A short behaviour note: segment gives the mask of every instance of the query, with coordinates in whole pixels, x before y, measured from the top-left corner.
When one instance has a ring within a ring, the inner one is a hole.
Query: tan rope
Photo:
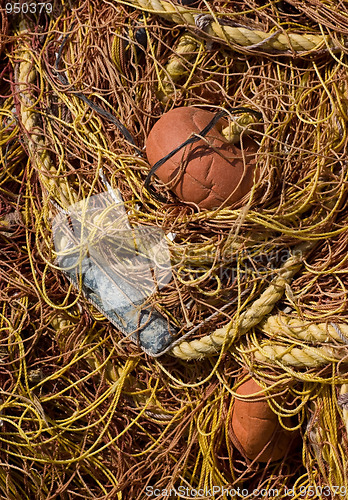
[[[196,56],[196,52],[199,46],[199,42],[193,37],[185,33],[180,39],[174,53],[169,59],[168,63],[165,67],[165,73],[163,78],[160,82],[160,89],[156,96],[164,103],[168,102],[170,96],[174,94],[174,88],[173,84],[186,74],[188,73],[187,67],[185,63],[191,60]]]
[[[288,317],[284,314],[280,314],[271,316],[257,327],[270,336],[288,336],[297,339],[299,339],[314,343],[318,343],[334,341],[342,343],[348,343],[348,324],[340,323],[336,325],[332,323],[331,324],[323,323],[315,324]]]
[[[248,133],[249,128],[247,126],[258,123],[258,119],[255,115],[248,113],[243,113],[239,116],[234,117],[224,129],[222,129],[221,133],[225,138],[230,143],[234,144],[240,141],[241,132]]]
[[[17,87],[19,91],[20,109],[22,125],[26,132],[27,144],[30,160],[33,166],[38,170],[41,183],[47,191],[47,195],[60,202],[63,207],[66,208],[75,202],[72,190],[68,186],[68,181],[64,178],[58,178],[58,173],[47,151],[44,139],[40,134],[40,130],[37,125],[38,121],[37,113],[32,108],[32,94],[30,91],[31,85],[36,82],[37,74],[35,67],[35,63],[31,52],[26,48],[21,48],[18,53],[20,61],[17,79]],[[27,27],[26,22],[22,20],[19,26],[19,32],[20,36],[25,35],[27,31]]]
[[[343,360],[346,364],[348,362],[347,351],[345,348],[323,347],[308,347],[302,346],[301,348],[293,346],[287,346],[279,344],[271,342],[273,343],[263,343],[254,351],[254,356],[257,361],[263,363],[270,363],[278,365],[286,365],[294,367],[305,367],[310,368],[325,365]]]
[[[201,11],[194,9],[188,9],[182,6],[173,4],[164,0],[129,0],[126,4],[131,5],[144,11],[150,12],[158,15],[165,19],[177,24],[183,24],[188,27],[198,28],[204,31],[205,34],[226,44],[236,50],[243,48],[251,50],[258,49],[265,51],[290,52],[308,52],[320,49],[325,47],[325,43],[331,44],[329,38],[319,35],[290,33],[281,31],[268,33],[239,26],[238,27],[226,25],[215,16],[209,14],[205,11]]]
[[[188,360],[193,359],[198,359],[218,353],[224,345],[228,345],[232,339],[242,335],[261,322],[266,315],[269,314],[277,302],[283,295],[286,286],[300,267],[304,252],[309,249],[313,243],[305,243],[298,246],[293,253],[280,270],[278,276],[273,282],[250,307],[250,308],[241,314],[237,320],[232,320],[229,324],[222,328],[218,329],[214,332],[199,339],[188,342],[184,341],[179,343],[170,350],[171,354],[182,359]]]

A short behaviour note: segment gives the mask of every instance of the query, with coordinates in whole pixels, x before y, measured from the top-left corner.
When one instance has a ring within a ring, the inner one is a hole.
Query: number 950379
[[[35,14],[36,13],[40,14],[45,10],[48,14],[52,12],[52,3],[37,2],[23,3],[12,3],[8,2],[5,6],[6,14],[17,14],[21,13],[24,14],[31,13]]]

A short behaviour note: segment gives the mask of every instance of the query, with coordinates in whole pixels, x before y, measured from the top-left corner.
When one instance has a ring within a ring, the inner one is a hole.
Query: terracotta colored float
[[[265,462],[279,460],[288,452],[293,442],[298,436],[297,431],[286,431],[280,424],[276,415],[265,400],[260,400],[262,393],[254,398],[247,400],[240,400],[236,399],[233,405],[232,413],[230,437],[234,445],[245,458],[259,462]],[[242,395],[249,395],[258,393],[264,389],[253,379],[249,379],[241,384],[237,389],[236,393]],[[288,427],[292,426],[290,419],[284,419],[284,422]]]
[[[156,171],[156,175],[176,194],[181,201],[196,203],[200,208],[211,209],[217,208],[227,200],[226,206],[238,205],[245,196],[249,193],[253,183],[258,145],[251,138],[244,136],[242,142],[242,146],[229,143],[221,134],[221,130],[228,124],[227,120],[221,119],[208,133],[204,140],[200,140],[183,148],[167,161]],[[212,112],[193,107],[180,107],[167,112],[156,122],[149,135],[146,146],[146,152],[148,160],[151,166],[164,157],[188,139],[195,133],[201,132],[216,115]]]

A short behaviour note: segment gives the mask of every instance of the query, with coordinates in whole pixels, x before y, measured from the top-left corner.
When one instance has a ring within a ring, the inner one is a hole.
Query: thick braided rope
[[[185,33],[179,40],[179,42],[173,54],[165,67],[165,73],[161,82],[160,90],[157,94],[157,97],[164,103],[168,102],[169,98],[174,94],[174,88],[173,84],[183,76],[188,73],[185,62],[189,61],[195,57],[195,51],[198,49],[199,45],[198,41],[193,37]]]
[[[304,252],[311,247],[312,243],[305,243],[298,246],[280,270],[277,277],[258,299],[253,302],[249,309],[240,314],[239,318],[232,320],[229,324],[222,328],[218,329],[214,332],[199,339],[188,342],[184,341],[173,346],[170,352],[175,356],[185,360],[198,359],[218,353],[224,345],[228,345],[232,339],[235,339],[242,335],[261,322],[265,316],[269,314],[275,305],[282,297],[286,286],[290,281],[293,276],[300,268]]]
[[[165,68],[164,76],[160,82],[160,89],[157,93],[157,97],[165,104],[175,95],[175,88],[174,84],[181,78],[188,73],[186,62],[191,60],[195,57],[199,44],[197,39],[185,33],[179,40],[178,44],[173,54],[170,58]],[[248,133],[248,126],[257,123],[258,119],[254,114],[242,112],[240,116],[235,116],[233,120],[229,122],[229,125],[222,130],[221,134],[225,137],[227,141],[234,144],[240,141],[241,132]]]
[[[254,124],[258,122],[258,118],[254,115],[249,113],[243,113],[239,116],[236,116],[233,121],[231,120],[228,125],[228,126],[223,129],[221,133],[227,141],[233,144],[238,143],[240,140],[241,133],[244,131],[244,133],[248,134],[248,125]]]
[[[309,52],[323,48],[325,43],[330,44],[330,39],[327,37],[309,34],[301,34],[280,32],[268,33],[239,26],[238,27],[226,25],[218,22],[216,18],[210,15],[205,11],[192,10],[163,0],[130,0],[126,2],[122,2],[140,9],[144,11],[153,13],[158,15],[177,24],[183,24],[190,28],[190,27],[203,29],[206,35],[226,44],[236,50],[239,48],[254,49],[260,49],[264,51],[291,52]]]
[[[334,362],[338,362],[342,360],[343,363],[348,363],[347,350],[346,348],[322,347],[308,347],[304,346],[300,347],[292,346],[286,346],[281,344],[271,343],[263,343],[256,348],[253,354],[256,361],[275,365],[279,366],[284,365],[300,368],[307,367],[307,368],[316,367],[329,364]]]
[[[343,323],[336,324],[332,323],[331,324],[325,323],[314,324],[309,322],[302,321],[298,319],[288,317],[284,314],[272,315],[257,327],[270,336],[287,336],[313,343],[320,343],[333,341],[348,344],[348,325]]]
[[[32,54],[27,48],[24,47],[19,50],[19,56],[20,60],[17,81],[17,87],[19,91],[20,109],[22,125],[26,132],[27,144],[30,160],[39,172],[39,177],[41,183],[47,191],[47,195],[59,201],[65,209],[76,201],[72,192],[68,186],[67,180],[63,178],[58,178],[58,173],[47,151],[44,139],[40,134],[38,126],[38,118],[37,114],[32,108],[32,95],[30,91],[30,86],[36,82],[37,74]],[[19,28],[21,36],[27,32],[27,26],[25,21],[21,21]]]

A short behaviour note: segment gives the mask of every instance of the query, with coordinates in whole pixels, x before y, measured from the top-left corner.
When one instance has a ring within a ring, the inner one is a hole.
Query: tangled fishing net
[[[310,498],[345,498],[348,487],[347,464],[348,441],[347,368],[348,318],[347,225],[348,3],[331,0],[281,0],[200,1],[186,5],[163,0],[56,2],[40,13],[14,12],[9,2],[1,12],[1,150],[0,230],[1,252],[1,430],[1,499],[144,499],[157,487],[159,498],[188,498],[193,490],[216,490],[206,498],[228,498],[228,488],[236,498],[275,498]],[[161,229],[166,236],[173,278],[149,298],[151,306],[177,329],[172,344],[162,357],[151,357],[113,325],[60,270],[53,242],[52,219],[78,202],[105,191],[101,171],[110,186],[122,195],[130,225]],[[150,168],[143,150],[150,130],[162,113],[179,106],[195,106],[212,111],[241,108],[252,110],[231,122],[238,137],[250,136],[258,143],[257,164],[261,172],[243,206],[203,210],[181,201],[153,174],[148,191],[144,186]],[[242,373],[249,373],[260,384],[282,426],[297,429],[297,439],[283,459],[261,463],[245,458],[231,441],[231,411],[236,395],[236,382]],[[285,404],[278,404],[281,395],[287,395]]]

